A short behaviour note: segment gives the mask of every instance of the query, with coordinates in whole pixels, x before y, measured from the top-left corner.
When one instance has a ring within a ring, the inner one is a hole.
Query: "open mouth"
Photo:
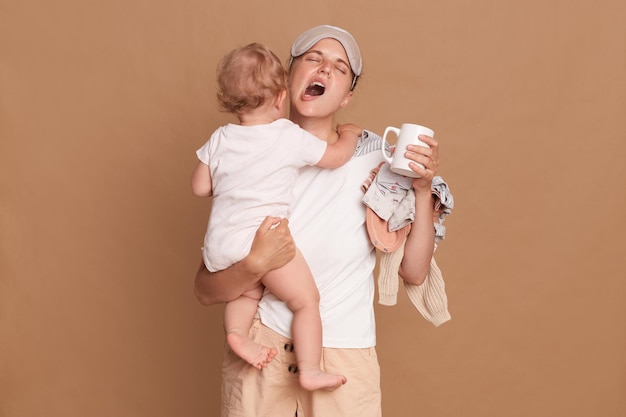
[[[318,82],[313,82],[307,87],[305,91],[305,95],[312,96],[319,96],[323,95],[325,90],[325,86],[322,83]]]

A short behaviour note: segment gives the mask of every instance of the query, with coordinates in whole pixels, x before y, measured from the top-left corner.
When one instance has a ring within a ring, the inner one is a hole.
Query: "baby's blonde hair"
[[[270,49],[260,43],[252,43],[243,47],[233,50],[222,59],[217,68],[218,91],[217,96],[220,110],[237,114],[252,110],[262,105],[268,100],[277,98],[287,87],[287,72],[278,58]]]

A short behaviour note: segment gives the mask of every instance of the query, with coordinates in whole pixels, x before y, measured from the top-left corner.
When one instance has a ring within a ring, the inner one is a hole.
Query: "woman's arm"
[[[202,305],[209,305],[231,301],[250,289],[256,286],[262,277],[271,270],[281,267],[292,259],[295,255],[295,244],[291,236],[288,226],[288,220],[275,217],[267,217],[259,227],[254,238],[250,252],[244,259],[226,269],[212,273],[208,271],[202,262],[195,278],[195,294]]]
[[[438,142],[433,138],[426,136],[420,136],[421,140],[428,144],[430,148],[412,145],[407,148],[407,158],[424,165],[424,169],[412,164],[412,169],[422,177],[413,179],[412,186],[415,192],[416,216],[405,244],[404,255],[399,271],[400,276],[409,284],[420,285],[427,276],[430,266],[430,261],[434,252],[435,234],[433,222],[434,210],[434,202],[432,194],[432,180],[438,169],[439,163]]]
[[[416,285],[422,284],[426,277],[430,267],[430,263],[434,250],[434,244],[435,234],[433,222],[433,198],[429,189],[427,193],[416,191],[416,217],[407,238],[404,249],[404,256],[399,269],[399,275],[408,283]]]

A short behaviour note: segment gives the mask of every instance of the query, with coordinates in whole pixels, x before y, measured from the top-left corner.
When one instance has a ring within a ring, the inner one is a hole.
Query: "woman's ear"
[[[347,107],[351,100],[353,95],[353,91],[349,91],[340,104],[340,108],[344,109],[345,108]]]

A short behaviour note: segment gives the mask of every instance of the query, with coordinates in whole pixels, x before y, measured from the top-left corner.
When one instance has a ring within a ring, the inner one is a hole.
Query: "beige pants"
[[[380,371],[375,348],[353,349],[323,348],[322,368],[329,372],[346,375],[348,382],[332,392],[320,391],[309,392],[299,387],[295,355],[292,341],[276,333],[255,320],[249,335],[258,343],[277,348],[278,354],[266,368],[260,371],[252,367],[232,352],[226,345],[222,373],[222,417],[330,417],[381,417]]]

